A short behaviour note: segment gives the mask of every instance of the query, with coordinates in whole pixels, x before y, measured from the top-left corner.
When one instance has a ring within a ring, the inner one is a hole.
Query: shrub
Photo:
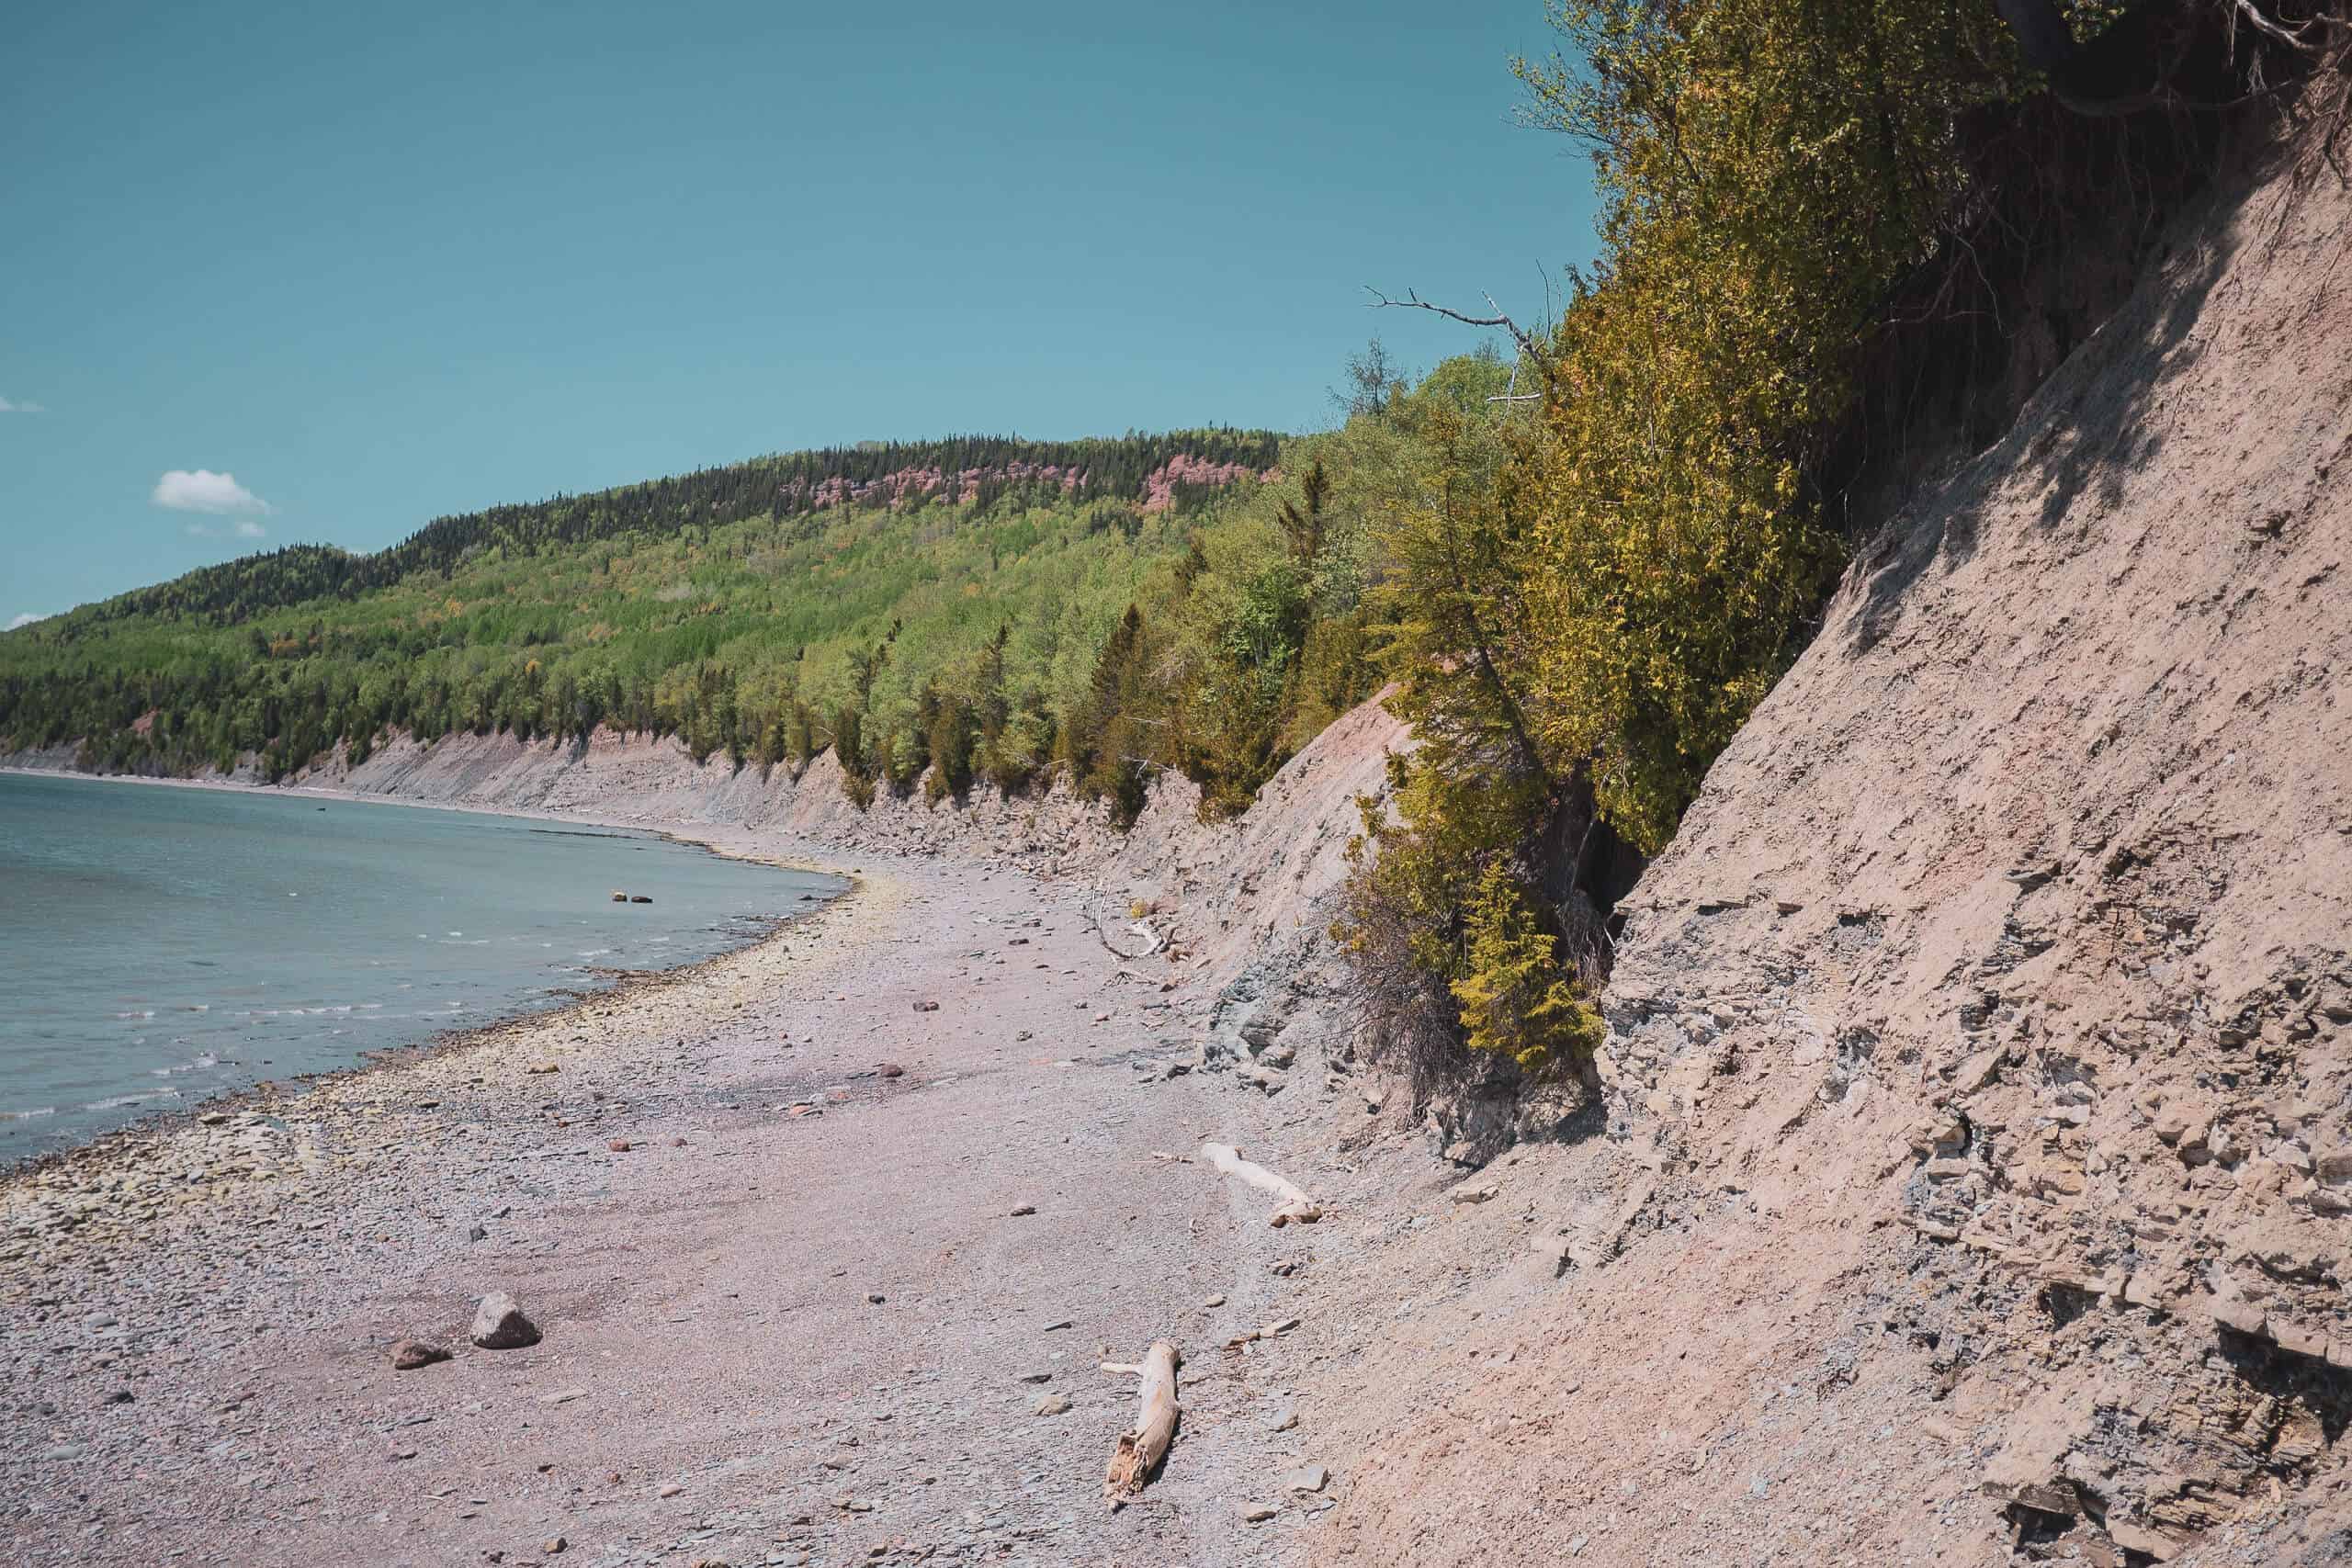
[[[1538,919],[1533,906],[1500,862],[1490,863],[1464,912],[1463,949],[1449,990],[1461,1008],[1459,1018],[1471,1050],[1507,1055],[1526,1072],[1537,1073],[1589,1059],[1605,1035],[1605,1023],[1591,1004],[1580,977],[1562,964],[1559,938]]]

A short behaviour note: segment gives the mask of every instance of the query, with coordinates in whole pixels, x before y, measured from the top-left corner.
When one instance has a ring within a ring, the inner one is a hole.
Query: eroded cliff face
[[[1851,569],[1815,642],[1719,762],[1678,839],[1641,880],[1607,998],[1606,1129],[1500,1168],[1501,1198],[1391,1257],[1390,1291],[1453,1290],[1452,1304],[1374,1340],[1350,1375],[1373,1388],[1350,1438],[1375,1456],[1326,1540],[1331,1557],[1452,1562],[2352,1562],[2352,276],[2346,191],[2331,171],[2291,157],[2193,213],[2130,302],[2038,392],[2006,439],[1921,497]],[[1525,1235],[1543,1266],[1494,1266]]]

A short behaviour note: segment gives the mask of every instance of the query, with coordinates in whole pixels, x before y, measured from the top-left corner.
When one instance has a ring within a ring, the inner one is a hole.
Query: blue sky
[[[1594,250],[1589,166],[1567,141],[1514,126],[1510,55],[1550,51],[1541,0],[1481,5],[812,6],[775,3],[171,6],[85,1],[13,10],[0,87],[0,517],[7,559],[0,626],[287,541],[379,548],[437,515],[828,443],[987,430],[1051,437],[1211,423],[1314,428],[1344,358],[1376,332],[1410,366],[1470,347],[1477,334],[1421,316],[1364,309],[1363,284],[1540,315],[1548,280]]]

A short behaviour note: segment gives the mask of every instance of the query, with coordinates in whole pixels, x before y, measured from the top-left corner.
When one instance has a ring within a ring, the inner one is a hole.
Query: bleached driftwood
[[[1321,1218],[1323,1211],[1312,1197],[1290,1181],[1269,1169],[1241,1157],[1238,1150],[1230,1145],[1212,1142],[1203,1144],[1200,1156],[1222,1172],[1277,1198],[1281,1203],[1268,1222],[1277,1229],[1288,1224],[1310,1224]]]
[[[1123,932],[1141,938],[1145,945],[1138,951],[1129,952],[1113,942],[1108,929],[1090,906],[1083,909],[1084,916],[1104,947],[1118,958],[1133,961],[1156,954],[1167,945],[1168,937],[1139,918],[1123,928]]]
[[[1172,1343],[1155,1342],[1140,1364],[1102,1363],[1103,1370],[1135,1374],[1140,1378],[1138,1416],[1135,1427],[1119,1438],[1107,1466],[1104,1485],[1105,1502],[1114,1512],[1140,1492],[1162,1461],[1172,1441],[1180,1415],[1175,1374],[1181,1357]]]

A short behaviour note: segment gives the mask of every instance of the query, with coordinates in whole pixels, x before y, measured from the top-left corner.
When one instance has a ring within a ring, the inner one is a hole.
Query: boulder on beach
[[[404,1371],[414,1370],[450,1359],[450,1352],[443,1348],[414,1340],[403,1340],[395,1346],[391,1353],[392,1365],[396,1370]]]
[[[481,1298],[471,1329],[472,1343],[483,1348],[497,1349],[523,1348],[537,1344],[542,1338],[539,1329],[526,1316],[514,1298],[503,1292],[493,1292]]]

